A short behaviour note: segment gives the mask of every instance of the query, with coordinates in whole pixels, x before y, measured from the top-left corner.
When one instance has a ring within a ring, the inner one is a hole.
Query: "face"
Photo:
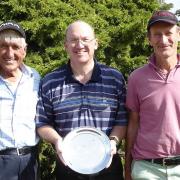
[[[180,33],[178,28],[176,25],[172,25],[167,23],[159,22],[160,23],[156,23],[150,28],[149,39],[150,45],[152,46],[157,57],[164,58],[172,57],[173,56],[177,54],[178,41],[180,36]]]
[[[4,76],[12,74],[18,72],[21,64],[22,64],[24,57],[25,59],[26,51],[26,47],[21,45],[23,44],[21,42],[18,38],[17,42],[15,39],[11,40],[5,40],[1,39],[0,42],[0,73],[4,75]]]
[[[94,34],[93,29],[87,24],[83,22],[76,22],[72,24],[71,24],[68,29],[66,35],[65,49],[70,57],[71,64],[75,64],[79,65],[86,64],[92,62],[93,62],[94,52],[96,48],[97,50],[97,41]]]

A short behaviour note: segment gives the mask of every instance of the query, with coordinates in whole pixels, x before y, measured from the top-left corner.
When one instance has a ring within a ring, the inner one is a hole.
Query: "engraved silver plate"
[[[73,170],[79,173],[84,174],[93,174],[97,173],[105,168],[109,161],[111,157],[111,148],[110,141],[106,134],[99,130],[95,128],[89,127],[81,127],[72,131],[68,134],[66,136],[63,141],[63,148],[62,155],[67,165]]]

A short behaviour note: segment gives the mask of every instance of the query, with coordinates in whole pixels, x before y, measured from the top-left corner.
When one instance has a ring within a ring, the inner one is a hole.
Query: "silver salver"
[[[63,141],[62,148],[63,146],[62,154],[63,158],[68,166],[73,170],[79,173],[84,174],[93,174],[97,173],[105,168],[111,158],[111,148],[110,141],[106,134],[99,130],[95,128],[89,127],[82,127],[75,129],[66,135]]]

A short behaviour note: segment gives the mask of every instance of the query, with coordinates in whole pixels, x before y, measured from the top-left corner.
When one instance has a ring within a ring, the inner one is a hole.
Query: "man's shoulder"
[[[42,79],[43,82],[53,81],[60,80],[64,79],[64,78],[66,74],[66,67],[67,69],[66,65],[64,65],[56,69],[51,72],[47,73]]]
[[[118,69],[104,64],[98,63],[99,66],[101,70],[102,74],[103,75],[107,75],[115,77],[120,77],[121,76],[122,78],[122,74]]]
[[[27,65],[23,64],[22,67],[21,66],[23,72],[31,77],[35,78],[36,79],[40,79],[40,75],[38,71],[31,67]]]
[[[145,64],[144,66],[138,68],[131,72],[130,76],[128,76],[132,78],[135,77],[133,78],[140,77],[141,77],[146,74],[149,68],[149,64]]]

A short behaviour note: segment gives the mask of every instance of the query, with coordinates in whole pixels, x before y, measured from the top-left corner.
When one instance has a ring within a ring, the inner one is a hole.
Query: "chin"
[[[172,56],[172,54],[161,54],[160,57],[164,58],[168,58]]]
[[[85,63],[89,62],[89,59],[85,58],[79,58],[76,60],[80,63]]]
[[[163,51],[165,52],[161,52],[157,53],[158,56],[166,58],[173,56],[174,53],[169,51]]]

